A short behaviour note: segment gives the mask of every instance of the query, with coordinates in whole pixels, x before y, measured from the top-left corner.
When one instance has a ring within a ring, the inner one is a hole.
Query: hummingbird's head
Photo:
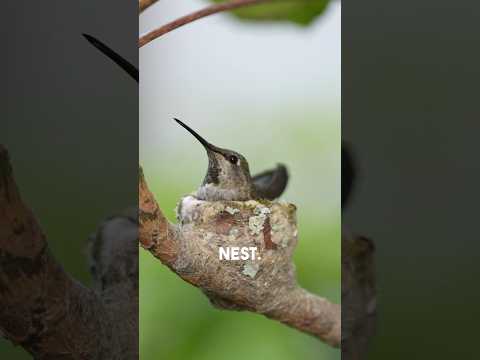
[[[188,131],[203,145],[207,152],[208,160],[209,160],[207,173],[201,187],[208,187],[217,191],[223,192],[223,200],[243,200],[249,198],[253,195],[253,185],[249,169],[248,163],[244,156],[234,151],[217,147],[208,142],[180,120],[176,119],[174,120]],[[231,192],[230,196],[227,192]]]

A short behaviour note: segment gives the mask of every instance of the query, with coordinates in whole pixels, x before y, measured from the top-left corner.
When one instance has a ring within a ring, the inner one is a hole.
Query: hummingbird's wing
[[[271,200],[278,198],[284,191],[287,185],[288,181],[288,175],[287,168],[282,164],[278,164],[275,169],[268,170],[256,175],[252,178],[258,197],[261,198]]]
[[[137,68],[125,59],[99,40],[92,36],[87,34],[82,34],[87,40],[90,43],[118,65],[125,71],[134,79],[138,82],[139,80],[139,73]]]

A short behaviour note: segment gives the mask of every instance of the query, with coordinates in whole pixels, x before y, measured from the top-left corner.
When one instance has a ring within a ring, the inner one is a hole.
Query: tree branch
[[[177,239],[179,230],[175,227],[166,219],[149,189],[144,178],[143,169],[139,168],[139,241],[141,246],[152,253],[156,257],[165,265],[172,267],[177,258],[179,252]]]
[[[127,240],[124,236],[113,241],[100,233],[92,238],[92,256],[96,271],[94,278],[97,290],[93,290],[85,287],[69,276],[54,258],[49,250],[47,241],[33,214],[23,202],[15,183],[7,150],[0,145],[0,334],[14,343],[23,347],[37,359],[124,359],[125,353],[134,356],[138,351],[137,336],[137,308],[128,297],[137,292],[138,285],[129,277],[122,276],[126,267],[125,260],[121,263],[104,255],[110,252],[125,254],[127,249],[136,249],[137,236]],[[109,231],[110,236],[118,237],[113,232]],[[117,277],[109,276],[113,271]]]
[[[354,236],[345,226],[342,230],[342,359],[349,360],[359,360],[367,358],[368,348],[371,339],[374,334],[376,317],[376,293],[374,263],[374,245],[372,241],[362,236]]]
[[[151,31],[139,38],[139,47],[140,48],[157,38],[177,28],[197,20],[213,14],[238,8],[262,3],[271,1],[273,0],[233,0],[211,5],[187,15],[179,18],[156,29]]]
[[[139,0],[139,10],[140,14],[142,12],[152,5],[159,0]]]
[[[247,310],[261,314],[312,335],[337,348],[340,344],[341,323],[340,306],[318,296],[309,293],[297,284],[295,276],[295,269],[291,258],[297,242],[296,209],[294,205],[275,202],[260,202],[255,201],[239,202],[204,202],[190,196],[183,198],[177,210],[178,225],[171,224],[166,219],[150,191],[140,169],[139,190],[139,240],[141,245],[159,259],[184,280],[201,289],[208,297],[213,305],[222,309],[239,310]],[[234,247],[257,248],[256,259],[229,261],[219,259],[219,247]]]

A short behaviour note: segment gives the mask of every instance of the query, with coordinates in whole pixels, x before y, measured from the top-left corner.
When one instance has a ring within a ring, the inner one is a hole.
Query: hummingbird
[[[278,164],[276,168],[265,171],[252,177],[250,174],[248,163],[244,156],[234,151],[220,148],[208,142],[197,133],[185,124],[179,120],[175,119],[178,123],[193,135],[206,149],[209,162],[206,175],[196,194],[198,199],[208,201],[218,201],[225,200],[236,201],[257,200],[262,199],[273,200],[279,197],[284,191],[287,185],[289,176],[286,167],[282,164]],[[139,82],[139,74],[138,69],[102,42],[91,35],[83,34],[86,39],[90,43],[119,66],[136,81]]]
[[[201,200],[210,201],[237,201],[258,200],[262,199],[273,200],[279,197],[285,190],[288,180],[288,173],[286,167],[282,164],[278,164],[276,168],[265,171],[253,177],[250,174],[249,165],[245,157],[239,153],[228,149],[220,148],[208,142],[196,132],[184,123],[175,117],[174,120],[195,137],[203,146],[207,152],[208,162],[207,172],[203,181],[196,193],[196,197]]]

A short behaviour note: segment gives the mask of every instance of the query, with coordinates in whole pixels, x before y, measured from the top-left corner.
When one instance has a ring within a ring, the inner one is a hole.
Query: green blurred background
[[[334,2],[314,24],[306,28],[288,24],[261,24],[243,23],[227,15],[215,16],[177,30],[141,49],[140,54],[141,79],[140,84],[140,160],[150,186],[167,216],[174,222],[174,208],[180,197],[194,190],[203,180],[207,164],[206,154],[198,142],[171,119],[177,117],[184,121],[215,145],[239,151],[248,159],[253,174],[282,162],[288,165],[291,177],[288,189],[282,198],[298,206],[299,243],[294,257],[300,284],[309,290],[340,303],[340,54],[340,5]],[[213,308],[199,290],[184,282],[145,251],[140,251],[140,346],[142,359],[196,360],[235,359],[339,359],[341,353],[309,336],[255,314],[221,311]],[[143,14],[140,23],[141,33],[203,5],[204,1],[160,2]]]

